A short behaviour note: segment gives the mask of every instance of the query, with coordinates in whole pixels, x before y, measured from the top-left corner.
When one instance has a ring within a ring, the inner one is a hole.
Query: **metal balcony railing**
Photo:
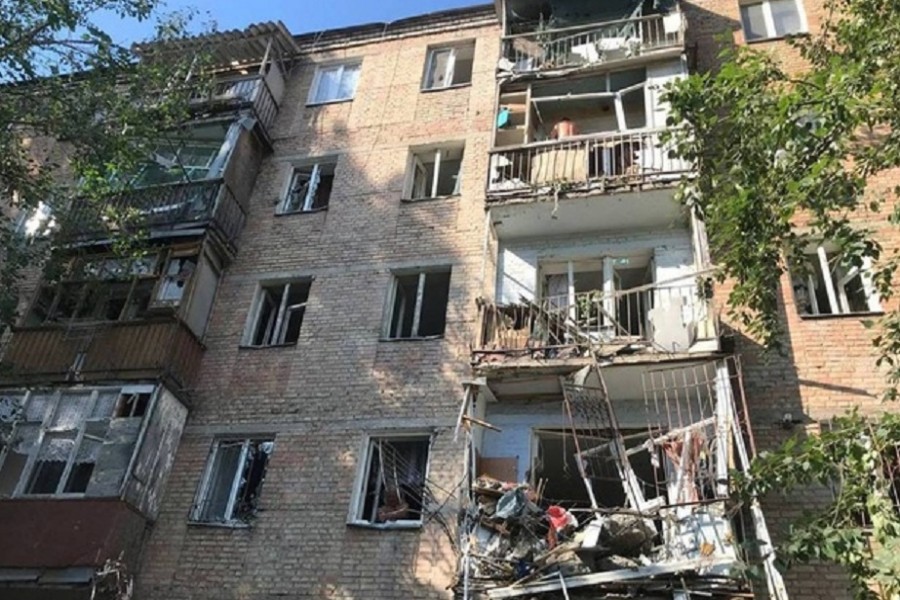
[[[102,201],[91,199],[76,199],[69,208],[69,217],[64,224],[62,234],[67,239],[89,238],[95,235],[130,228],[171,228],[214,225],[218,227],[227,241],[234,241],[243,226],[246,213],[222,178],[162,185],[135,189],[119,193]]]
[[[483,304],[480,337],[474,351],[498,351],[537,350],[576,346],[589,347],[636,342],[648,342],[665,351],[686,351],[696,340],[717,339],[717,326],[711,300],[699,297],[697,285],[649,286],[606,294],[596,291],[544,298],[538,301],[506,305]]]
[[[530,32],[504,37],[502,44],[502,56],[511,63],[511,71],[516,75],[558,69],[573,68],[627,59],[660,50],[684,47],[685,19],[681,12],[676,11],[665,15],[660,14],[588,25]]]
[[[216,82],[209,94],[199,94],[193,97],[192,102],[196,104],[224,105],[239,107],[250,107],[261,124],[266,130],[270,130],[278,111],[278,105],[268,85],[262,76],[256,75],[244,77],[228,79]]]
[[[663,129],[581,135],[558,140],[495,149],[490,152],[490,165],[487,191],[490,196],[556,187],[577,191],[598,188],[655,183],[672,183],[691,169],[688,162],[670,156],[670,147],[662,142],[660,135]]]

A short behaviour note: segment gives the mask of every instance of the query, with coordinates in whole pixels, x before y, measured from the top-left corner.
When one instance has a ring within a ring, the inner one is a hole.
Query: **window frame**
[[[368,480],[371,472],[374,446],[379,442],[408,441],[423,441],[427,443],[426,451],[425,470],[423,474],[423,492],[422,503],[424,508],[425,500],[425,488],[429,480],[435,437],[435,432],[431,430],[416,429],[416,430],[366,432],[360,448],[359,460],[357,465],[356,474],[347,521],[348,526],[385,530],[390,529],[420,529],[424,523],[423,516],[420,512],[419,518],[414,520],[410,519],[388,521],[381,523],[372,521],[364,516]]]
[[[386,314],[382,331],[382,341],[431,340],[444,338],[446,334],[446,312],[449,308],[450,300],[450,292],[452,280],[452,266],[446,265],[437,265],[416,269],[403,269],[390,272],[392,279],[387,299]],[[426,278],[429,273],[447,273],[449,279],[448,286],[448,294],[445,304],[445,321],[444,332],[438,335],[419,336],[418,331],[422,314]],[[394,304],[397,296],[399,277],[417,275],[418,279],[416,299],[413,316],[413,322],[410,337],[392,336],[392,332],[395,328],[393,320]]]
[[[777,34],[771,6],[771,0],[760,0],[758,1],[749,1],[739,2],[739,19],[744,37],[745,43],[756,43],[781,39],[794,35],[802,35],[808,33],[809,29],[804,7],[802,0],[791,0],[796,8],[798,17],[800,24],[799,30],[793,33],[783,34]],[[757,6],[758,4],[761,8],[766,30],[766,36],[750,38],[748,35],[748,28],[741,11],[744,7]]]
[[[22,394],[20,403],[22,418],[16,421],[16,426],[12,429],[13,436],[20,424],[37,425],[38,431],[33,447],[28,455],[10,498],[81,498],[86,496],[86,492],[65,492],[65,488],[74,467],[76,459],[86,437],[102,444],[107,441],[85,433],[89,424],[119,418],[131,418],[146,419],[152,413],[158,391],[157,385],[104,386],[81,388],[58,388],[49,393],[39,395],[52,397],[46,407],[40,421],[26,421],[28,406],[36,392],[50,392],[51,390],[18,390]],[[35,472],[39,454],[48,434],[74,432],[74,444],[53,493],[30,493],[27,489]],[[95,410],[98,397],[103,392],[116,392],[118,397],[113,406],[113,413],[104,417],[87,417],[81,420],[76,428],[64,429],[52,426],[52,422],[61,407],[66,396],[90,394],[85,414],[90,415]],[[133,417],[116,417],[116,410],[123,394],[151,394],[146,409],[142,415]],[[4,466],[11,446],[7,444],[0,451],[0,470]]]
[[[258,283],[241,342],[241,347],[248,348],[266,348],[295,346],[300,341],[288,342],[283,342],[290,319],[286,319],[287,311],[301,308],[305,311],[308,306],[314,277],[298,277],[285,280],[280,280],[267,282],[263,281]],[[262,304],[264,300],[265,288],[281,286],[281,295],[278,309],[274,316],[271,335],[277,334],[278,343],[262,344],[253,344],[258,325],[262,312]],[[306,301],[295,305],[287,306],[287,300],[290,294],[290,286],[295,284],[308,285],[310,288],[308,292]]]
[[[436,45],[428,47],[425,62],[423,75],[420,86],[420,91],[425,92],[437,91],[468,86],[472,85],[472,77],[474,73],[474,63],[476,40],[470,39],[444,44]],[[457,55],[460,50],[471,48],[473,68],[468,81],[456,83],[454,81]],[[449,51],[450,55],[445,68],[445,82],[450,80],[450,83],[428,87],[428,83],[434,72],[436,54]]]
[[[325,63],[317,65],[307,99],[306,106],[318,106],[335,103],[348,102],[354,100],[356,94],[361,73],[362,59],[355,59],[353,60],[341,61]],[[352,93],[349,97],[337,98],[332,98],[324,100],[316,100],[323,73],[336,68],[340,71],[338,77],[340,82],[344,75],[345,71],[348,67],[358,69],[357,80]]]
[[[433,146],[419,147],[410,147],[406,180],[404,187],[403,200],[409,202],[423,201],[447,198],[452,198],[460,196],[462,192],[462,178],[465,155],[465,142],[456,143],[451,142]],[[455,177],[455,183],[453,192],[449,194],[437,194],[441,175],[440,170],[444,152],[457,152],[461,154],[459,161],[459,169]],[[425,183],[426,189],[428,184],[426,163],[422,161],[420,157],[431,154],[435,157],[430,190],[425,189],[426,195],[417,195],[417,189],[416,179],[417,175],[420,171],[426,179]]]
[[[275,435],[256,435],[244,437],[237,435],[214,438],[206,461],[200,483],[197,489],[188,519],[191,524],[207,526],[215,526],[237,528],[251,527],[248,522],[234,517],[234,510],[237,503],[237,494],[240,489],[241,476],[246,463],[250,445],[254,443],[272,443],[272,449],[269,453],[266,464],[266,472],[275,448]],[[212,488],[213,468],[216,464],[216,459],[222,444],[241,442],[241,453],[233,475],[224,517],[224,521],[209,521],[202,518],[205,506]],[[260,494],[266,477],[264,472],[263,478],[260,482],[258,490]]]
[[[313,207],[319,187],[321,184],[322,170],[330,167],[333,173],[331,178],[335,177],[338,161],[337,157],[321,157],[291,164],[290,170],[276,208],[276,215],[288,215],[321,212],[328,209],[333,188],[329,193],[329,197],[324,206]],[[296,179],[302,172],[311,168],[310,182],[315,182],[308,187],[302,206],[298,209],[290,209],[289,206]]]
[[[871,277],[872,263],[870,257],[863,257],[863,268],[851,267],[841,280],[834,280],[829,263],[829,257],[839,256],[839,251],[828,250],[825,242],[818,242],[813,252],[806,251],[803,256],[807,261],[815,260],[821,272],[827,299],[832,312],[821,312],[815,292],[816,286],[816,273],[807,273],[805,280],[797,276],[791,276],[796,309],[801,318],[823,318],[865,314],[878,314],[883,312],[880,298]],[[861,279],[868,310],[864,311],[851,311],[845,287],[857,276]],[[797,297],[798,286],[803,286],[806,290],[812,312],[804,312]]]

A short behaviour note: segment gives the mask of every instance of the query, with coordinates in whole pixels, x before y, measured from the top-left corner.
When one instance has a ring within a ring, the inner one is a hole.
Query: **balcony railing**
[[[502,56],[510,62],[512,73],[521,74],[558,69],[574,68],[627,59],[660,50],[684,47],[685,20],[682,13],[676,11],[666,15],[661,14],[589,25],[531,32],[504,37],[502,44]]]
[[[222,80],[215,83],[212,90],[209,94],[197,95],[192,100],[195,104],[224,105],[238,107],[250,107],[266,130],[270,130],[278,111],[278,105],[268,85],[262,76],[256,75],[246,77]]]
[[[70,207],[69,216],[64,225],[63,236],[68,239],[84,238],[129,228],[149,228],[153,229],[203,227],[210,225],[218,227],[227,241],[232,242],[237,236],[244,224],[245,211],[222,178],[140,188],[120,193],[102,201],[91,199],[77,199]]]
[[[587,191],[598,188],[673,182],[690,170],[687,162],[670,156],[670,147],[662,142],[660,135],[663,130],[642,130],[633,132],[591,134],[566,138],[562,140],[499,148],[491,151],[487,193],[495,196],[550,189],[554,187],[577,191]]]
[[[23,328],[16,329],[0,362],[0,379],[15,383],[34,381],[86,381],[106,379],[126,379],[170,377],[177,386],[187,387],[199,364],[203,350],[200,343],[184,324],[173,316],[162,320],[82,324],[70,326]]]
[[[606,294],[596,291],[544,298],[539,301],[506,305],[484,304],[482,308],[481,331],[475,352],[521,352],[547,351],[567,347],[588,347],[645,342],[662,351],[687,351],[697,340],[717,339],[717,326],[710,300],[698,296],[698,289],[696,285],[650,286]]]

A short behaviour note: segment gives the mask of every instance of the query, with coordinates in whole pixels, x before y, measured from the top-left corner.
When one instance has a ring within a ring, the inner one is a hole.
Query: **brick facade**
[[[477,320],[476,297],[493,294],[498,259],[496,242],[485,233],[484,189],[495,114],[499,27],[490,9],[461,13],[456,24],[441,22],[383,36],[365,34],[342,43],[326,35],[320,49],[306,36],[303,56],[287,76],[285,97],[272,132],[274,151],[264,160],[252,196],[239,254],[221,281],[205,342],[206,349],[189,417],[160,514],[144,551],[136,597],[151,599],[221,598],[251,600],[280,597],[352,599],[367,598],[447,598],[458,566],[447,536],[434,521],[415,531],[381,531],[347,526],[347,516],[365,434],[397,430],[434,432],[429,473],[446,499],[464,475],[463,445],[452,440],[464,380],[470,377],[469,351]],[[785,412],[802,421],[793,433],[855,405],[876,414],[883,377],[875,368],[869,333],[854,316],[806,318],[797,313],[788,277],[782,283],[787,355],[763,357],[752,340],[735,333],[758,447],[771,447],[790,433],[780,425]],[[276,443],[261,496],[261,509],[251,528],[208,527],[187,522],[213,439],[219,436],[273,435]],[[381,341],[392,270],[440,265],[452,267],[445,337],[436,340]],[[258,283],[298,277],[313,279],[298,345],[257,349],[240,346]],[[465,142],[460,196],[415,202],[402,202],[410,146]],[[337,156],[334,188],[327,212],[276,216],[275,205],[297,159]],[[718,44],[712,36],[730,30],[736,43],[743,43],[737,0],[695,0],[683,4],[689,22],[688,39],[701,69],[714,67]],[[476,40],[472,85],[432,92],[419,91],[428,47],[469,38]],[[354,101],[312,107],[305,105],[317,64],[361,58],[362,69]],[[801,567],[786,572],[792,599],[847,598],[840,572],[828,567]],[[770,525],[776,531],[797,514],[801,502],[772,497],[766,504]],[[805,9],[810,28],[818,24],[822,7],[808,0]],[[761,44],[783,52],[783,42]],[[454,505],[444,511],[452,525]]]

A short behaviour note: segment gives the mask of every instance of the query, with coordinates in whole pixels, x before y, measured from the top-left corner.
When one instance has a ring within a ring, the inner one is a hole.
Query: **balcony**
[[[688,162],[670,156],[670,148],[660,140],[663,129],[627,131],[574,136],[563,139],[494,149],[490,153],[490,167],[487,193],[489,202],[522,195],[544,194],[556,191],[569,192],[602,192],[612,189],[665,186],[672,185],[691,169]]]
[[[684,48],[686,23],[683,15],[679,10],[666,14],[657,14],[587,25],[528,32],[506,36],[502,42],[501,74],[526,75],[550,71],[574,69],[625,62],[648,56],[658,56],[667,52],[678,53]]]
[[[233,244],[243,226],[246,216],[245,211],[223,179],[217,179],[170,184],[134,189],[111,196],[105,202],[85,199],[76,200],[71,206],[63,237],[68,240],[88,239],[101,234],[124,229],[145,228],[156,230],[172,230],[214,227],[219,231],[227,242]]]
[[[17,328],[0,363],[0,376],[5,384],[11,385],[73,381],[81,382],[120,379],[160,378],[170,380],[179,388],[189,387],[191,379],[198,369],[204,348],[186,325],[174,317],[160,317],[154,320],[99,323],[54,327],[46,326]]]
[[[699,296],[697,285],[656,285],[652,284],[629,290],[606,293],[596,291],[546,297],[538,301],[504,305],[482,304],[479,338],[473,352],[474,362],[495,362],[511,358],[563,358],[583,355],[586,350],[602,350],[606,352],[643,350],[652,352],[681,353],[700,351],[715,351],[718,347],[718,326],[711,300]]]
[[[192,100],[193,105],[222,110],[231,110],[250,109],[265,131],[270,131],[278,112],[278,103],[266,79],[260,75],[224,79],[215,83],[211,92],[207,95],[197,95]]]

